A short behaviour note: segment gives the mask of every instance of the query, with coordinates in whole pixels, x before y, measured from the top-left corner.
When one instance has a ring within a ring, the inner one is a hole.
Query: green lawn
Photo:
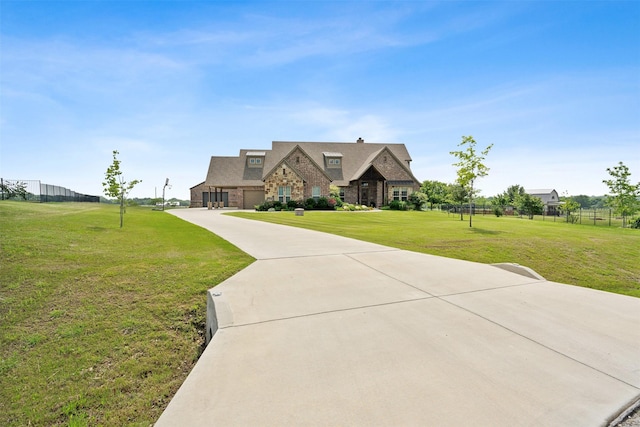
[[[36,204],[2,201],[0,210],[0,426],[53,425],[150,425],[157,419],[194,364],[202,349],[205,317],[206,290],[253,262],[252,258],[214,235],[164,212],[131,207],[125,216],[125,226],[120,230],[118,206],[97,204]]]
[[[206,290],[253,262],[252,258],[214,235],[163,212],[131,207],[125,217],[125,228],[119,229],[118,206],[93,204],[37,204],[2,201],[0,211],[0,426],[44,425],[152,425],[192,368],[202,348],[205,316]],[[636,230],[537,221],[515,218],[475,217],[472,230],[455,216],[438,212],[307,212],[300,218],[291,213],[234,213],[241,216],[316,229],[405,249],[482,262],[514,262],[531,267],[549,279],[640,297],[640,231]]]
[[[473,216],[473,227],[469,228],[468,216],[461,222],[459,216],[436,211],[419,212],[411,211],[339,212],[305,211],[303,216],[296,216],[291,212],[238,212],[231,215],[318,230],[408,250],[485,263],[507,262],[520,264],[531,268],[549,280],[640,297],[640,230],[574,224],[558,221],[536,221],[515,217]]]

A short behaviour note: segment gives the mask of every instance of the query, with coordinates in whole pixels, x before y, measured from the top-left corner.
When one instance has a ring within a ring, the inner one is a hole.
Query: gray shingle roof
[[[340,186],[348,185],[350,179],[356,179],[368,169],[372,160],[386,147],[411,174],[409,165],[411,158],[404,144],[325,142],[272,141],[272,150],[257,149],[241,150],[238,157],[222,157],[212,156],[205,185],[221,187],[254,186],[263,185],[263,177],[298,145],[333,181],[333,184]],[[263,168],[248,168],[246,160],[247,153],[265,153]],[[342,158],[342,169],[325,168],[324,154],[340,154]]]
[[[529,195],[538,197],[546,204],[559,204],[559,197],[557,193],[554,189],[525,189],[525,193],[529,194]]]

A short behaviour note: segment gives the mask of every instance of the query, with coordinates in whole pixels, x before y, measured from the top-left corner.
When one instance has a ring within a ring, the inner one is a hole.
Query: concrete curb
[[[523,276],[538,280],[542,280],[542,281],[546,280],[545,278],[530,268],[514,263],[496,263],[491,265]]]

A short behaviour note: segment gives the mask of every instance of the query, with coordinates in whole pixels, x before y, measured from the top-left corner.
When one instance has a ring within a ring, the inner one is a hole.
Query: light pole
[[[169,184],[169,178],[166,178],[165,185],[164,183],[163,190],[163,194],[162,209],[164,212],[165,202],[165,190],[166,188]]]

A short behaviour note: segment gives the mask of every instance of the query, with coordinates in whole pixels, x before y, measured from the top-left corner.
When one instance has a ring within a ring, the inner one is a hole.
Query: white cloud
[[[343,109],[324,107],[311,107],[299,106],[289,113],[301,126],[308,126],[317,127],[326,140],[349,141],[355,141],[360,137],[371,142],[397,142],[398,133],[383,116],[357,111],[351,111]]]

